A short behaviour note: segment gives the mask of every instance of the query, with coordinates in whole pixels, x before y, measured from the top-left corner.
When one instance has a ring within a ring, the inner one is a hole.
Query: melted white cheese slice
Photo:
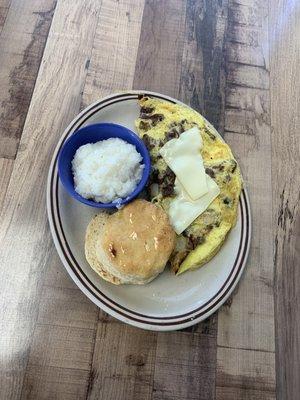
[[[200,153],[200,150],[202,146],[202,139],[198,128],[194,127],[182,133],[179,138],[170,140],[160,149],[160,153],[167,164],[172,170],[192,199],[195,200],[199,198],[208,192],[205,170],[202,157]]]
[[[191,198],[184,188],[179,180],[175,179],[175,187],[176,197],[171,201],[168,213],[169,215],[170,222],[174,229],[177,234],[181,234],[199,215],[203,213],[214,199],[219,195],[220,191],[219,187],[216,183],[210,176],[206,175],[206,180],[208,191],[200,198],[194,201]]]

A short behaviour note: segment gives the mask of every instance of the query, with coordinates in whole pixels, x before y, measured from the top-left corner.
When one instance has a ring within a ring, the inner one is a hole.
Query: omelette
[[[194,127],[198,127],[202,138],[203,145],[200,151],[203,161],[206,173],[216,182],[220,189],[219,195],[209,204],[208,208],[193,221],[176,239],[176,246],[169,260],[171,268],[177,274],[197,268],[208,262],[218,251],[224,242],[228,233],[236,223],[239,198],[242,186],[242,180],[239,167],[229,147],[211,125],[196,111],[186,106],[172,103],[147,96],[139,97],[140,115],[136,122],[136,127],[139,135],[150,152],[152,168],[147,188],[147,195],[149,200],[161,207],[168,213],[170,203],[176,194],[175,189],[175,174],[168,166],[160,154],[160,149],[170,140],[178,137],[184,132]]]

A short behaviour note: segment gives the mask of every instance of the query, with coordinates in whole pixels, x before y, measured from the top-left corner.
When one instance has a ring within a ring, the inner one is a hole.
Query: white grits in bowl
[[[118,138],[112,138],[105,140],[86,144],[78,148],[72,161],[72,169],[74,180],[74,187],[76,192],[84,198],[103,203],[117,202],[128,197],[135,189],[141,180],[144,167],[142,163],[142,157],[136,149],[134,145],[130,144],[123,140]]]

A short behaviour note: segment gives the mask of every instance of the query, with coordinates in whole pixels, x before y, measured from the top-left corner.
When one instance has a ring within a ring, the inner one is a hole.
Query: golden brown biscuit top
[[[160,208],[151,203],[144,200],[135,200],[116,213],[110,216],[104,228],[101,240],[101,244],[106,255],[116,268],[125,274],[141,276],[146,278],[152,276],[155,272],[159,273],[166,264],[175,245],[175,233],[170,225],[167,214]]]

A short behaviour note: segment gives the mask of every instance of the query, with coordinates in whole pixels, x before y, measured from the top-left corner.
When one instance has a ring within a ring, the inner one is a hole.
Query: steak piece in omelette
[[[176,247],[170,259],[171,269],[177,273],[181,273],[189,269],[195,269],[206,263],[218,252],[230,230],[236,222],[239,198],[242,186],[242,181],[238,165],[229,147],[221,138],[211,125],[197,112],[188,107],[149,97],[143,97],[139,99],[140,111],[140,116],[136,121],[136,125],[139,135],[143,140],[150,153],[152,168],[148,190],[151,201],[160,205],[167,213],[170,202],[175,195],[174,189],[175,175],[162,158],[159,152],[160,148],[168,141],[174,138],[178,138],[183,132],[195,126],[199,128],[203,142],[201,152],[206,172],[218,185],[220,189],[220,194],[209,206],[183,233],[177,236]]]

